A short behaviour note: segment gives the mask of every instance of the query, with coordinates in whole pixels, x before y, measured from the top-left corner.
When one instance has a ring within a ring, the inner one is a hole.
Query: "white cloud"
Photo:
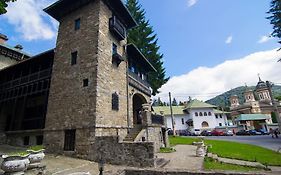
[[[44,39],[46,40],[55,38],[56,32],[57,34],[56,29],[48,16],[42,9],[55,0],[18,0],[18,1],[11,3],[9,3],[9,5],[7,9],[9,11],[2,17],[6,18],[9,23],[13,25],[17,32],[19,32],[24,39],[29,40],[33,40]]]
[[[239,59],[226,61],[214,67],[199,67],[185,74],[179,76],[175,76],[170,79],[167,83],[160,88],[161,93],[156,96],[159,97],[164,101],[168,101],[168,92],[171,92],[173,97],[174,97],[178,100],[185,101],[188,99],[188,96],[202,100],[206,100],[216,96],[235,87],[242,86],[246,83],[250,86],[257,84],[258,78],[257,74],[259,73],[264,81],[268,80],[277,83],[281,83],[281,68],[280,70],[281,63],[277,62],[281,55],[281,51],[277,51],[277,49],[272,50],[254,53]]]
[[[226,40],[225,41],[226,44],[228,44],[232,43],[233,37],[232,36],[228,36]]]
[[[259,43],[265,43],[274,38],[272,38],[272,37],[264,35],[265,36],[261,36],[258,42]]]
[[[197,0],[189,0],[187,1],[188,7],[190,7],[194,5],[199,1]]]

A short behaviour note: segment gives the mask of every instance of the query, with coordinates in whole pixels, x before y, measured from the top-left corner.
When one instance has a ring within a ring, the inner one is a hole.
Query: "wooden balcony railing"
[[[110,30],[114,35],[115,36],[120,40],[124,40],[125,39],[127,34],[126,33],[126,29],[123,25],[118,19],[116,16],[113,16],[113,17],[109,19],[109,28]]]

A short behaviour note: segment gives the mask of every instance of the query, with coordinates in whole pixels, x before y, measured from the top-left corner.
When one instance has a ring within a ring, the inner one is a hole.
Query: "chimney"
[[[22,50],[23,48],[23,46],[19,44],[18,44],[13,48],[19,49],[17,50]]]
[[[0,44],[5,44],[8,39],[9,38],[5,35],[0,33]]]

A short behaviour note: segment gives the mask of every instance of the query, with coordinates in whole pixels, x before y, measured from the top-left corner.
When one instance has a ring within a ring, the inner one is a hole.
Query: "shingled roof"
[[[193,99],[195,100],[191,100],[190,103],[189,101],[186,107],[185,106],[185,110],[189,109],[204,108],[216,108],[216,106],[206,103],[202,101],[200,101],[196,99]]]

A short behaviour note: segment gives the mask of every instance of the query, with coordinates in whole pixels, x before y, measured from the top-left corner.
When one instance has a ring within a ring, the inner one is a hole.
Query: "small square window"
[[[80,18],[79,18],[75,20],[75,28],[74,26],[75,31],[80,29],[80,22],[81,22]]]
[[[89,80],[87,79],[83,79],[83,87],[87,87],[89,84]]]
[[[29,136],[25,136],[23,139],[23,142],[24,146],[30,145],[29,144]]]
[[[78,52],[76,51],[74,52],[72,52],[71,55],[71,65],[73,65],[77,64],[77,60]]]

